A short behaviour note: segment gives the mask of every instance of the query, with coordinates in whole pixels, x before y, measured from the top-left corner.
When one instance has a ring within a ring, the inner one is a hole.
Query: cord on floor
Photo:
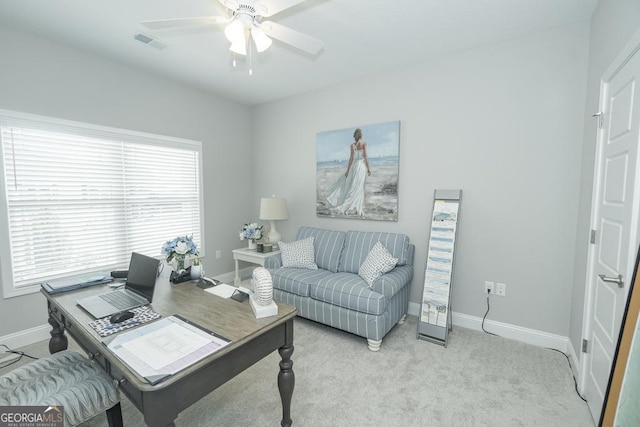
[[[483,317],[481,328],[482,326],[482,331],[486,333],[491,335],[498,336],[498,335],[487,331],[484,327],[485,320],[489,312],[490,308],[489,298],[490,296],[490,291],[491,290],[487,291],[487,309]]]
[[[567,354],[559,350],[551,348],[545,347],[546,349],[558,352],[565,356],[566,359],[570,369],[571,370],[574,383],[574,387],[577,395],[585,402],[587,402],[587,400],[582,396],[578,390],[577,381],[575,376],[573,373],[573,371],[570,360]]]
[[[29,355],[21,351],[17,351],[13,350],[4,344],[0,344],[2,347],[6,348],[6,349],[5,353],[9,353],[18,355],[20,356],[16,359],[2,366],[0,366],[0,370],[16,363],[22,359],[22,357],[26,357],[35,360],[39,359],[37,358]]]
[[[587,401],[580,393],[578,389],[577,382],[575,375],[574,375],[570,360],[567,354],[559,350],[547,347],[543,347],[549,350],[555,351],[564,355],[567,360],[572,376],[574,382],[574,386],[576,394],[585,402]],[[489,300],[490,294],[490,290],[487,293],[487,311],[486,311],[482,321],[482,331],[487,334],[500,337],[500,335],[485,330],[484,325],[485,320],[490,310],[490,304]]]

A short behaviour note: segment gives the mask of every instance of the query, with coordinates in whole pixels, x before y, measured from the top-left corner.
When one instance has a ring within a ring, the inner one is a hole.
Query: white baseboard
[[[570,340],[567,340],[567,351],[565,352],[569,358],[572,371],[575,378],[580,378],[580,358],[578,357],[578,353],[576,353],[574,348]]]
[[[419,316],[420,310],[420,304],[411,302],[409,302],[408,309],[408,314],[411,315],[415,316]]]
[[[485,320],[485,329],[502,337],[538,346],[555,349],[566,353],[568,348],[569,341],[568,337],[561,336],[518,326],[490,320]],[[482,331],[482,318],[454,312],[453,311],[452,318],[453,325],[463,327],[474,330]],[[420,308],[420,304],[409,302],[408,314],[419,316]]]
[[[47,323],[47,324],[42,325],[4,336],[0,337],[0,344],[5,345],[11,349],[15,349],[41,341],[50,339],[51,326]],[[0,348],[0,353],[3,351]]]
[[[574,373],[578,378],[579,366],[579,359],[568,338],[553,334],[491,320],[485,320],[485,329],[500,336],[533,345],[555,349],[563,352],[569,356]],[[48,323],[43,325],[1,337],[0,344],[4,344],[13,349],[32,344],[50,338],[51,327]],[[454,312],[452,314],[453,325],[475,330],[482,331],[482,318]],[[235,272],[221,274],[214,277],[222,282],[233,284]],[[409,302],[408,315],[419,316],[420,304]],[[241,277],[250,277],[254,268],[245,268],[240,271]]]

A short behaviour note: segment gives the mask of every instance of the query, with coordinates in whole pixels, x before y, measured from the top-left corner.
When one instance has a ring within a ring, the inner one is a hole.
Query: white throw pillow
[[[278,244],[281,251],[282,265],[284,267],[288,267],[310,269],[319,269],[315,262],[314,243],[314,237],[309,237],[307,238],[289,243],[279,242]]]
[[[358,273],[368,284],[371,289],[373,282],[383,274],[392,270],[398,262],[398,259],[393,257],[386,247],[379,242],[377,242],[372,248],[363,263],[359,268]]]

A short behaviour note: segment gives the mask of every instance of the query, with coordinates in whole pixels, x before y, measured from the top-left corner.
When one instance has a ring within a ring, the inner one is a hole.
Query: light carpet
[[[385,337],[380,351],[376,353],[367,350],[366,339],[300,318],[295,319],[293,365],[296,378],[291,411],[294,426],[553,426],[595,426],[586,405],[576,393],[570,367],[565,357],[558,352],[454,326],[447,347],[416,339],[417,318],[409,316],[403,325],[398,325]],[[282,415],[277,380],[279,354],[275,352],[178,415],[176,426],[279,426]],[[144,426],[143,417],[123,395],[122,409],[125,426]],[[48,342],[44,341],[19,349],[38,358],[48,354]],[[106,415],[99,415],[82,426],[107,426]],[[0,370],[1,375],[20,364]],[[70,340],[70,348],[77,348]]]

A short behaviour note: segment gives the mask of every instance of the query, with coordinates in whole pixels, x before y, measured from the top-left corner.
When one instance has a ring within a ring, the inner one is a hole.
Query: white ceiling
[[[268,19],[324,41],[324,49],[313,57],[277,41],[265,52],[252,55],[253,76],[249,76],[247,62],[240,62],[236,68],[232,68],[229,44],[223,34],[224,25],[175,30],[151,31],[141,26],[140,21],[224,14],[225,9],[215,0],[4,0],[0,2],[0,24],[14,27],[185,83],[193,87],[248,105],[254,105],[377,73],[402,68],[445,54],[469,49],[572,23],[589,20],[598,0],[308,0],[273,16]],[[163,51],[135,41],[133,36],[141,31],[168,45]]]

